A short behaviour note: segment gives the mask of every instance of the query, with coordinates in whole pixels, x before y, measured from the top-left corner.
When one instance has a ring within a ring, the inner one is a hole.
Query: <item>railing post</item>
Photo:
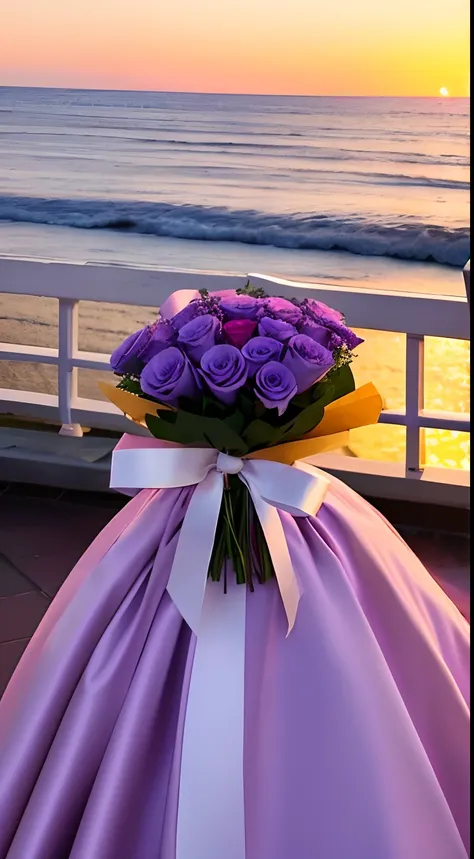
[[[470,259],[464,268],[463,273],[466,293],[468,304],[470,304]]]
[[[76,437],[82,437],[83,433],[80,424],[72,423],[71,414],[72,402],[77,398],[78,390],[77,368],[72,366],[72,359],[78,348],[78,301],[70,299],[59,299],[58,363],[58,397],[60,418],[62,425],[59,434]]]
[[[420,429],[420,414],[424,407],[424,335],[407,334],[406,347],[406,473],[408,477],[422,474],[423,469],[421,464],[424,457],[424,440],[422,436],[423,430]]]

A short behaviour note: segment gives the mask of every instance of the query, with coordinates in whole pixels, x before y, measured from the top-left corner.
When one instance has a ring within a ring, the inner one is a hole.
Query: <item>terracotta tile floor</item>
[[[76,562],[92,540],[125,501],[119,496],[82,493],[31,487],[0,485],[0,696],[3,691],[25,647],[55,594]],[[469,543],[467,538],[411,528],[399,528],[407,541],[465,615],[469,618]]]

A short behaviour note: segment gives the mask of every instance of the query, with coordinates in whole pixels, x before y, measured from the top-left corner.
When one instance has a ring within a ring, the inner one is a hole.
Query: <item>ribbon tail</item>
[[[182,751],[177,826],[176,859],[245,859],[244,750],[245,646],[245,623],[247,588],[229,577],[228,590],[225,594],[222,585],[212,583],[206,588],[201,622],[197,639],[186,712]]]
[[[281,596],[288,622],[288,636],[293,628],[296,618],[299,602],[301,596],[291,560],[283,528],[277,508],[264,501],[257,489],[253,487],[251,482],[246,480],[268,547],[273,564]]]
[[[195,488],[183,521],[167,588],[169,594],[183,618],[195,634],[198,634],[210,561],[214,544],[223,491],[223,474],[213,469]]]

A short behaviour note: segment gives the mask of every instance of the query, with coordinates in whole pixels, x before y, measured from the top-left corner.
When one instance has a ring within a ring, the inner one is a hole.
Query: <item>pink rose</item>
[[[249,319],[235,319],[224,324],[223,329],[227,342],[237,348],[241,348],[249,341],[256,329],[257,323]]]

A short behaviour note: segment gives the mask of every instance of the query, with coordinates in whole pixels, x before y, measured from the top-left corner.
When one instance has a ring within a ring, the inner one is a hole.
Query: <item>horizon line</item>
[[[0,84],[0,89],[27,89],[50,90],[81,92],[96,92],[160,94],[167,95],[209,95],[222,97],[227,96],[258,98],[263,97],[288,98],[352,98],[357,99],[366,98],[395,99],[439,99],[446,101],[457,99],[470,100],[470,95],[463,96],[419,95],[393,95],[389,94],[383,95],[333,95],[318,93],[311,94],[291,93],[282,94],[266,92],[258,93],[185,90],[176,90],[142,89],[137,88],[127,89],[108,87],[92,87],[40,85],[14,84]]]

